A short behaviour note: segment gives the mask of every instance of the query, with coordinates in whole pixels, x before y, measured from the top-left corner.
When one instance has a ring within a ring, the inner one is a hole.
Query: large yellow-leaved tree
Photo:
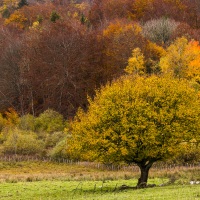
[[[193,141],[198,142],[199,138],[199,123],[200,105],[198,93],[193,89],[188,81],[183,79],[174,79],[170,77],[161,77],[153,76],[148,78],[136,76],[125,76],[101,88],[96,94],[95,99],[89,99],[89,107],[87,112],[80,110],[72,124],[72,136],[66,148],[68,154],[76,158],[80,157],[84,160],[97,160],[106,163],[122,162],[130,164],[134,163],[138,165],[141,171],[141,175],[138,181],[137,187],[146,186],[148,177],[149,170],[154,162],[166,159],[173,155],[180,147],[184,143]]]

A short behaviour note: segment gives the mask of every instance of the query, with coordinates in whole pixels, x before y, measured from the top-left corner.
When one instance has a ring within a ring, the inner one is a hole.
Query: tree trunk
[[[148,178],[149,170],[151,167],[153,163],[149,162],[151,163],[145,164],[138,164],[138,165],[140,169],[141,174],[139,179],[138,180],[137,187],[139,188],[143,188],[147,186],[147,182]]]

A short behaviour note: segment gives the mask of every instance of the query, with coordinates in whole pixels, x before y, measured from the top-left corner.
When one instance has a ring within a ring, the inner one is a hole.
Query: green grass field
[[[12,199],[16,199],[25,200],[32,199],[36,200],[43,199],[59,200],[70,199],[86,199],[90,200],[95,199],[115,200],[120,199],[126,200],[135,199],[139,200],[146,199],[150,200],[155,199],[162,200],[160,199],[173,200],[190,200],[200,199],[200,185],[175,185],[143,189],[135,190],[131,189],[122,191],[116,188],[122,184],[133,185],[137,182],[129,180],[118,180],[116,181],[104,181],[106,182],[98,181],[85,181],[81,182],[75,181],[48,181],[30,182],[8,183],[1,183],[0,199],[4,200]]]
[[[158,186],[153,188],[120,190],[119,187],[124,184],[130,186],[134,186],[136,185],[139,174],[138,172],[124,171],[111,171],[99,170],[94,168],[76,165],[72,165],[40,162],[26,162],[16,163],[10,162],[12,163],[0,163],[0,200],[29,200],[27,199],[35,200],[59,200],[70,199],[81,200],[79,199],[90,200],[123,200],[127,199],[142,200],[164,199],[169,200],[200,200],[200,185],[189,185],[190,180],[200,180],[200,169],[198,168],[183,170],[178,169],[168,170],[151,170],[150,173],[149,183],[153,183]],[[173,185],[168,183],[173,180]],[[166,184],[166,186],[159,186],[162,184]]]

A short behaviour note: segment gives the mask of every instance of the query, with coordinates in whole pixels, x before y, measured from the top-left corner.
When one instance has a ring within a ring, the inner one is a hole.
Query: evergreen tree
[[[27,0],[20,0],[19,5],[18,3],[18,8],[20,8],[24,6],[27,6],[28,4]]]

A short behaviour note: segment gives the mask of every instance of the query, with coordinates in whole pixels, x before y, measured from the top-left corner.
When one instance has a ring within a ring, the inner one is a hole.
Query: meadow
[[[106,199],[110,200],[125,199],[135,199],[140,200],[145,199],[160,199],[158,200],[165,199],[169,200],[180,199],[189,200],[200,199],[200,185],[175,185],[143,189],[135,190],[121,190],[117,189],[117,186],[123,184],[131,185],[137,183],[133,180],[116,180],[114,181],[86,181],[82,182],[74,181],[50,181],[30,182],[8,183],[2,183],[1,185],[0,198],[5,200],[10,199],[19,199],[23,200],[32,199],[36,200],[43,199],[64,199],[86,199],[90,200],[95,199]],[[155,179],[150,181],[155,182]]]
[[[40,200],[47,199],[51,200],[78,199],[89,199],[87,200],[98,199],[114,200],[121,199],[135,199],[140,200],[145,199],[159,199],[157,200],[165,199],[170,200],[175,199],[179,200],[200,199],[200,184],[195,184],[191,185],[189,181],[200,181],[200,169],[198,166],[194,167],[176,167],[165,169],[152,168],[150,171],[149,182],[151,184],[156,184],[156,187],[143,189],[131,189],[123,190],[120,188],[122,185],[133,186],[137,185],[137,179],[139,176],[139,171],[129,169],[111,170],[99,169],[89,165],[57,163],[53,162],[30,161],[28,162],[0,162],[0,199],[4,200],[18,199],[25,200],[29,199]]]

